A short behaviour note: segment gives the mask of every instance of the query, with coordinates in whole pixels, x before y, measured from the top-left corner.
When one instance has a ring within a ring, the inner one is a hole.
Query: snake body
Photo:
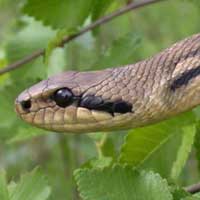
[[[31,124],[42,128],[58,132],[70,132],[77,133],[118,130],[143,126],[157,122],[193,108],[200,103],[200,33],[192,36],[174,44],[151,58],[141,61],[135,64],[120,67],[97,71],[85,72],[70,71],[59,74],[42,81],[26,90],[19,95],[15,102],[16,110],[22,119]]]

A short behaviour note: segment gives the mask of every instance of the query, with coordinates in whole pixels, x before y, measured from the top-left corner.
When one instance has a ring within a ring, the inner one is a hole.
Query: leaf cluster
[[[0,34],[0,64],[0,68],[7,64],[19,60],[37,50],[45,48],[45,56],[33,61],[17,70],[0,77],[0,112],[0,137],[3,155],[0,154],[0,160],[6,171],[0,171],[0,200],[17,200],[74,199],[93,200],[191,200],[200,199],[200,194],[193,195],[185,191],[184,186],[198,181],[200,169],[199,127],[200,113],[199,107],[193,110],[176,117],[157,124],[124,132],[90,134],[82,136],[62,136],[31,127],[19,120],[13,110],[14,99],[21,91],[42,79],[46,79],[50,75],[66,70],[94,70],[130,64],[149,56],[179,39],[199,31],[199,1],[168,1],[150,6],[133,13],[117,18],[108,24],[97,28],[63,47],[59,45],[64,38],[78,32],[82,28],[103,16],[129,3],[128,0],[117,1],[109,0],[47,0],[43,1],[35,0],[15,0],[15,4],[10,0],[0,0],[0,17],[7,19],[3,24],[4,34]],[[26,174],[17,181],[7,181],[14,176],[19,177],[19,174],[31,168],[36,168],[31,172]],[[37,169],[38,164],[43,170]]]

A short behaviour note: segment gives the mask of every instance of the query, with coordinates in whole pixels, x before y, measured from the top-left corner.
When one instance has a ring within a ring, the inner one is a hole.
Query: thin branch
[[[192,194],[196,194],[194,193],[200,192],[200,183],[198,183],[193,185],[192,185],[185,188],[186,191]]]
[[[135,1],[108,15],[101,18],[88,26],[84,28],[79,32],[75,34],[68,36],[64,37],[60,45],[58,46],[62,46],[72,40],[95,28],[110,21],[116,17],[120,16],[132,10],[148,5],[162,1],[165,1],[163,0],[141,0],[139,1]],[[2,69],[0,69],[0,75],[1,75],[8,72],[18,68],[27,63],[28,63],[33,60],[42,55],[44,55],[45,51],[45,49],[40,49],[42,50],[38,50],[16,62],[11,64],[6,67]]]

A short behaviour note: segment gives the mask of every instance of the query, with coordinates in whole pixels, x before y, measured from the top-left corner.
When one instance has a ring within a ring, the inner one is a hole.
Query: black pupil
[[[67,88],[63,88],[58,90],[54,93],[54,94],[53,98],[57,105],[61,107],[66,107],[71,104],[73,100],[73,96],[72,92],[68,89]]]
[[[31,107],[31,101],[29,100],[25,100],[27,101],[22,101],[21,104],[23,109],[26,110],[30,109]]]

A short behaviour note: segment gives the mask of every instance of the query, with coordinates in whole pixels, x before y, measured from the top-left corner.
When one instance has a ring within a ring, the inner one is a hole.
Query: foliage
[[[50,193],[50,188],[47,184],[46,178],[43,175],[38,169],[36,169],[31,172],[21,177],[20,181],[17,183],[13,182],[13,181],[7,185],[6,176],[5,171],[1,171],[0,176],[0,189],[1,187],[0,194],[1,200],[45,200],[49,197]]]
[[[90,200],[94,199],[99,200],[116,200],[120,199],[121,200],[137,199],[146,200],[144,199],[154,200],[161,199],[172,200],[172,196],[170,193],[170,189],[167,184],[166,180],[162,180],[162,179],[159,175],[152,172],[145,172],[143,171],[139,172],[128,167],[116,166],[112,168],[96,169],[87,170],[89,169],[80,169],[75,172],[75,176],[79,189],[81,196],[84,200]],[[95,187],[92,186],[95,185]]]
[[[116,67],[132,63],[150,56],[178,40],[195,33],[199,32],[199,1],[195,0],[176,1],[165,1],[151,5],[116,18],[112,21],[99,27],[72,41],[64,46],[60,46],[64,37],[77,33],[85,26],[131,2],[127,0],[118,1],[108,0],[48,0],[44,1],[34,0],[0,0],[0,69],[8,64],[16,61],[40,49],[45,49],[45,56],[38,58],[14,71],[0,77],[0,122],[0,168],[6,169],[0,171],[0,200],[46,200],[82,199],[86,200],[129,200],[152,200],[191,200],[200,199],[200,194],[191,195],[185,191],[183,187],[199,181],[200,163],[199,153],[200,151],[199,132],[200,110],[197,108],[181,115],[165,121],[145,127],[126,131],[121,131],[110,133],[94,133],[86,135],[63,135],[41,130],[30,126],[19,120],[13,110],[15,97],[23,90],[42,79],[46,79],[50,75],[66,70],[97,70],[109,67]],[[27,171],[32,171],[23,175]]]
[[[25,13],[36,18],[37,19],[42,21],[45,25],[49,25],[55,28],[62,28],[67,27],[65,28],[71,29],[79,26],[83,24],[85,20],[88,16],[89,15],[92,8],[92,1],[90,0],[85,1],[79,0],[75,1],[71,0],[49,0],[45,1],[33,0],[28,0],[25,5],[23,9],[24,13]]]
[[[188,127],[185,125],[194,123],[194,117],[191,113],[187,113],[177,117],[160,123],[155,125],[130,131],[127,136],[124,144],[121,149],[120,160],[121,163],[128,163],[132,165],[137,167],[142,166],[142,168],[148,168],[153,169],[161,174],[167,178],[178,176],[185,164],[185,159],[186,161],[189,153],[190,153],[192,146],[192,142],[194,138],[195,132],[194,127]],[[175,148],[168,150],[168,154],[170,154],[170,158],[165,160],[159,159],[160,155],[165,156],[166,152],[164,145],[171,142],[170,140],[176,141],[177,145],[182,139],[182,145],[179,145]],[[157,160],[159,160],[159,165],[164,161],[164,167],[155,167]],[[173,174],[170,176],[171,172]],[[173,156],[171,155],[173,152]]]

